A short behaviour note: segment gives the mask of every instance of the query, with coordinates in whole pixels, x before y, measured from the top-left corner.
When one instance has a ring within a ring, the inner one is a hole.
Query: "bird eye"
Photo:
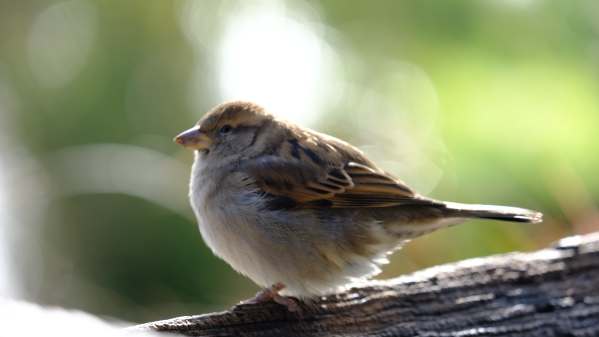
[[[230,132],[231,132],[232,128],[230,125],[225,125],[221,127],[219,131],[222,134],[226,134]]]

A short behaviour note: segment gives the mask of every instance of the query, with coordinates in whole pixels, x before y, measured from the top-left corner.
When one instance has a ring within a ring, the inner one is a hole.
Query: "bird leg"
[[[285,306],[291,312],[298,312],[301,310],[296,300],[293,298],[280,295],[278,292],[285,288],[285,285],[279,282],[273,285],[258,292],[255,297],[242,303],[247,304],[255,304],[268,302],[273,301],[277,303]]]

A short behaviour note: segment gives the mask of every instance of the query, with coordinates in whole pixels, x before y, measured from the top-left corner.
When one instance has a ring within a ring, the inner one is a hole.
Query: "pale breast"
[[[270,240],[262,225],[264,221],[259,211],[263,208],[260,204],[262,201],[258,194],[246,189],[245,191],[240,188],[241,182],[240,178],[233,175],[223,176],[216,174],[210,174],[210,168],[205,166],[201,161],[196,160],[192,172],[190,194],[191,204],[197,218],[200,231],[205,242],[214,253],[232,266],[237,271],[249,277],[258,284],[264,287],[269,286],[279,278],[276,267],[274,267],[272,261],[268,261],[268,253]]]
[[[263,288],[280,281],[287,286],[284,293],[295,296],[321,295],[330,292],[355,280],[374,275],[380,271],[377,265],[383,263],[385,254],[393,248],[391,237],[382,233],[368,242],[363,253],[370,252],[371,256],[365,256],[355,251],[357,246],[363,243],[366,236],[383,230],[379,222],[369,218],[360,219],[352,211],[330,210],[326,214],[319,214],[312,210],[269,210],[262,194],[248,186],[248,181],[239,173],[215,173],[199,160],[195,161],[191,181],[191,202],[204,240],[214,253],[232,266],[237,271],[247,276]]]

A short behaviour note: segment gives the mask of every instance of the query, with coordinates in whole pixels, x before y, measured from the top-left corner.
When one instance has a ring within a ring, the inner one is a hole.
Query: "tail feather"
[[[465,204],[449,202],[443,202],[445,208],[449,211],[451,216],[467,218],[476,218],[491,219],[495,220],[516,222],[533,223],[538,223],[543,221],[543,214],[539,212],[521,208],[504,206],[469,204]]]

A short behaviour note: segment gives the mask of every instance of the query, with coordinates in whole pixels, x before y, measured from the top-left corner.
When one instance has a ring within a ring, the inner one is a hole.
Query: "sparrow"
[[[356,282],[368,279],[380,273],[382,265],[388,262],[387,256],[412,239],[442,228],[475,218],[528,223],[536,223],[542,221],[542,214],[528,209],[503,206],[466,204],[440,201],[420,195],[401,180],[384,171],[366,157],[362,151],[340,139],[302,127],[277,117],[252,102],[235,101],[220,104],[204,115],[196,125],[176,136],[175,142],[196,152],[191,175],[189,197],[204,241],[216,255],[263,288],[251,302],[275,301],[286,306],[291,311],[299,311],[298,301],[337,292]]]

